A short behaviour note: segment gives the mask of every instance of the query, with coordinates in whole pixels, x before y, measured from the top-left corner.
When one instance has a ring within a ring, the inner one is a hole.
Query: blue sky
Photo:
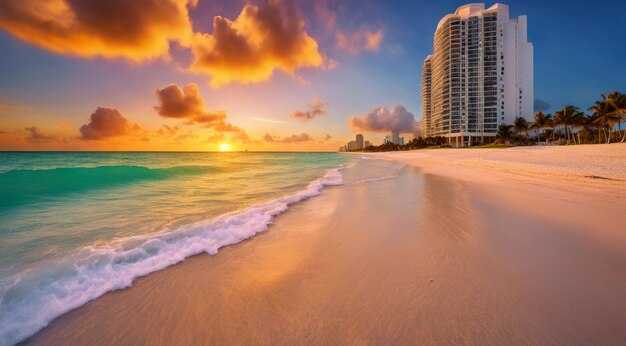
[[[196,83],[207,108],[226,110],[227,121],[245,130],[250,139],[249,145],[269,149],[278,142],[260,144],[260,139],[266,132],[279,139],[293,134],[306,133],[316,140],[307,143],[289,143],[288,149],[331,149],[351,138],[356,131],[347,124],[351,117],[364,115],[376,108],[402,104],[419,120],[421,116],[420,75],[423,58],[432,52],[432,39],[438,20],[465,3],[456,1],[327,1],[326,8],[336,15],[336,25],[329,29],[312,2],[297,2],[299,19],[305,22],[304,31],[317,42],[321,56],[338,64],[333,68],[297,68],[293,77],[277,68],[267,81],[242,85],[235,83],[215,88],[209,84],[209,75],[185,71],[193,59],[190,50],[173,43],[169,52],[172,58],[135,62],[122,58],[87,57],[56,53],[16,37],[7,30],[0,30],[0,117],[0,130],[11,135],[0,148],[87,148],[95,142],[74,141],[79,129],[98,107],[116,108],[128,120],[141,126],[147,133],[156,131],[163,124],[198,133],[199,137],[212,136],[211,130],[157,115],[154,108],[158,102],[154,92],[171,84],[179,86]],[[535,98],[547,102],[549,113],[569,103],[587,109],[601,94],[616,90],[626,93],[626,1],[605,1],[600,4],[578,1],[509,1],[511,16],[528,15],[529,39],[534,44]],[[198,5],[189,11],[194,31],[211,34],[212,18],[219,15],[234,21],[246,2],[199,0]],[[338,47],[337,32],[352,34],[363,30],[382,33],[382,39],[374,51],[358,47],[354,53]],[[314,98],[326,103],[325,114],[305,122],[292,118],[292,112],[306,109]],[[28,135],[24,127],[36,126],[59,140],[23,141],[19,144],[5,144]],[[383,132],[365,135],[375,141],[382,139]],[[334,139],[321,143],[320,139],[327,135]],[[113,138],[119,146],[126,142]],[[106,144],[99,143],[95,148],[105,148]]]

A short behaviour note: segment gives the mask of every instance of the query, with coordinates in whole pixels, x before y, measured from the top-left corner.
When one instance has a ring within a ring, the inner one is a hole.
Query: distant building
[[[369,141],[365,141],[364,143],[364,147],[366,148],[372,146],[371,142]]]
[[[422,136],[444,136],[448,144],[457,147],[489,142],[495,140],[499,124],[513,124],[516,117],[524,117],[530,122],[533,112],[533,45],[527,39],[527,17],[509,18],[509,6],[501,4],[496,4],[486,9],[484,3],[474,3],[459,7],[454,13],[444,16],[439,22],[434,36],[433,53],[425,59],[422,69],[422,103],[423,109]]]
[[[356,137],[357,149],[363,149],[364,147],[364,138],[362,134],[357,134]]]
[[[357,134],[355,140],[356,141],[351,141],[347,143],[344,150],[346,151],[350,151],[361,150],[368,146],[372,144],[368,141],[364,141],[364,136],[361,134]]]
[[[385,137],[384,141],[385,145],[387,143],[393,143],[399,145],[404,145],[404,137],[400,137],[399,132],[395,131],[393,131],[392,134]]]

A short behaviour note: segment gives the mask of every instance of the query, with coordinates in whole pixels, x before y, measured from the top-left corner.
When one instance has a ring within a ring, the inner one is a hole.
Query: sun
[[[222,143],[221,145],[220,143],[220,151],[230,151],[231,147],[230,144],[226,143]]]

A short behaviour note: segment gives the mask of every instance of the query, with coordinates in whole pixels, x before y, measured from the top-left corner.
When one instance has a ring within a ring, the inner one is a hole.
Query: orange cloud
[[[378,52],[384,37],[383,31],[380,29],[376,31],[372,31],[362,26],[358,31],[351,33],[346,33],[338,30],[335,35],[336,41],[336,47],[339,49],[344,50],[351,54],[355,54],[364,49],[373,52]]]
[[[312,141],[313,139],[310,135],[305,133],[297,134],[292,134],[291,136],[285,137],[281,139],[276,136],[271,135],[268,133],[266,133],[263,138],[264,141],[272,143],[295,143]]]
[[[240,128],[233,125],[229,123],[221,122],[214,126],[213,129],[218,132],[240,132],[244,131]]]
[[[0,1],[0,27],[20,39],[53,52],[83,57],[125,58],[135,62],[161,57],[167,57],[170,41],[178,41],[187,45],[192,37],[192,28],[187,9],[188,4],[195,5],[195,0],[118,0],[96,1],[74,0],[26,0],[12,1]]]
[[[173,127],[163,124],[156,132],[157,135],[164,137],[168,137],[173,136],[181,132],[182,130],[179,126],[175,126]]]
[[[129,121],[116,109],[110,108],[98,107],[95,112],[90,115],[90,122],[80,127],[80,139],[87,140],[98,140],[113,137],[118,137],[140,132],[142,129],[136,124],[134,124]]]
[[[292,117],[299,119],[303,121],[307,121],[312,119],[318,116],[327,114],[326,107],[328,106],[328,102],[319,100],[314,98],[310,104],[308,104],[308,111],[296,111],[292,113]]]
[[[218,132],[227,132],[240,133],[244,130],[226,122],[226,111],[222,110],[216,111],[210,111],[205,109],[205,100],[201,97],[199,88],[195,83],[190,83],[182,89],[176,85],[172,84],[162,89],[157,89],[156,95],[159,102],[159,106],[154,107],[158,114],[165,117],[177,119],[185,119],[187,124],[199,123]]]
[[[231,139],[239,141],[243,143],[247,143],[250,142],[250,138],[248,134],[244,130],[240,130],[235,133],[230,137]]]
[[[205,109],[205,102],[200,93],[199,87],[195,83],[190,83],[182,89],[176,85],[172,84],[162,89],[157,89],[156,95],[159,102],[159,106],[154,107],[158,114],[165,117],[179,119],[185,119],[189,124],[194,123],[204,123],[207,127],[216,126],[223,123],[226,118],[226,112],[222,110],[218,111],[210,111]]]
[[[197,139],[200,137],[194,133],[193,134],[193,130],[189,129],[185,132],[179,131],[181,133],[174,137],[174,141],[179,144],[181,144],[186,141],[191,139],[192,140]]]
[[[260,5],[246,4],[239,15],[234,21],[218,16],[213,19],[213,34],[195,34],[192,46],[194,60],[190,68],[191,71],[210,74],[211,78],[210,82],[212,86],[217,87],[230,83],[255,83],[269,80],[275,70],[281,70],[292,75],[297,69],[305,67],[322,67],[324,60],[318,49],[318,43],[305,32],[303,21],[299,19],[295,5],[291,2],[283,2],[276,0],[267,0]]]
[[[207,137],[202,143],[217,144],[224,142],[225,138],[225,135],[222,133],[216,133]]]
[[[369,31],[365,33],[365,49],[369,50],[370,51],[378,51],[380,47],[380,45],[383,39],[383,34],[382,30],[379,30],[375,32],[369,32]]]
[[[33,127],[26,128],[24,129],[30,133],[28,137],[26,139],[30,142],[37,142],[41,143],[57,141],[58,137],[53,135],[49,135],[47,134],[41,129],[35,126],[31,126]]]

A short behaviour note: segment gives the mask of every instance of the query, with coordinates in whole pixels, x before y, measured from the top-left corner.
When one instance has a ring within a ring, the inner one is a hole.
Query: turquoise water
[[[108,291],[129,286],[134,278],[168,266],[199,252],[216,253],[219,247],[238,242],[266,229],[272,218],[287,209],[288,205],[319,194],[324,186],[341,184],[341,171],[354,157],[336,153],[32,153],[0,153],[0,344],[17,342],[45,326],[51,319]]]

